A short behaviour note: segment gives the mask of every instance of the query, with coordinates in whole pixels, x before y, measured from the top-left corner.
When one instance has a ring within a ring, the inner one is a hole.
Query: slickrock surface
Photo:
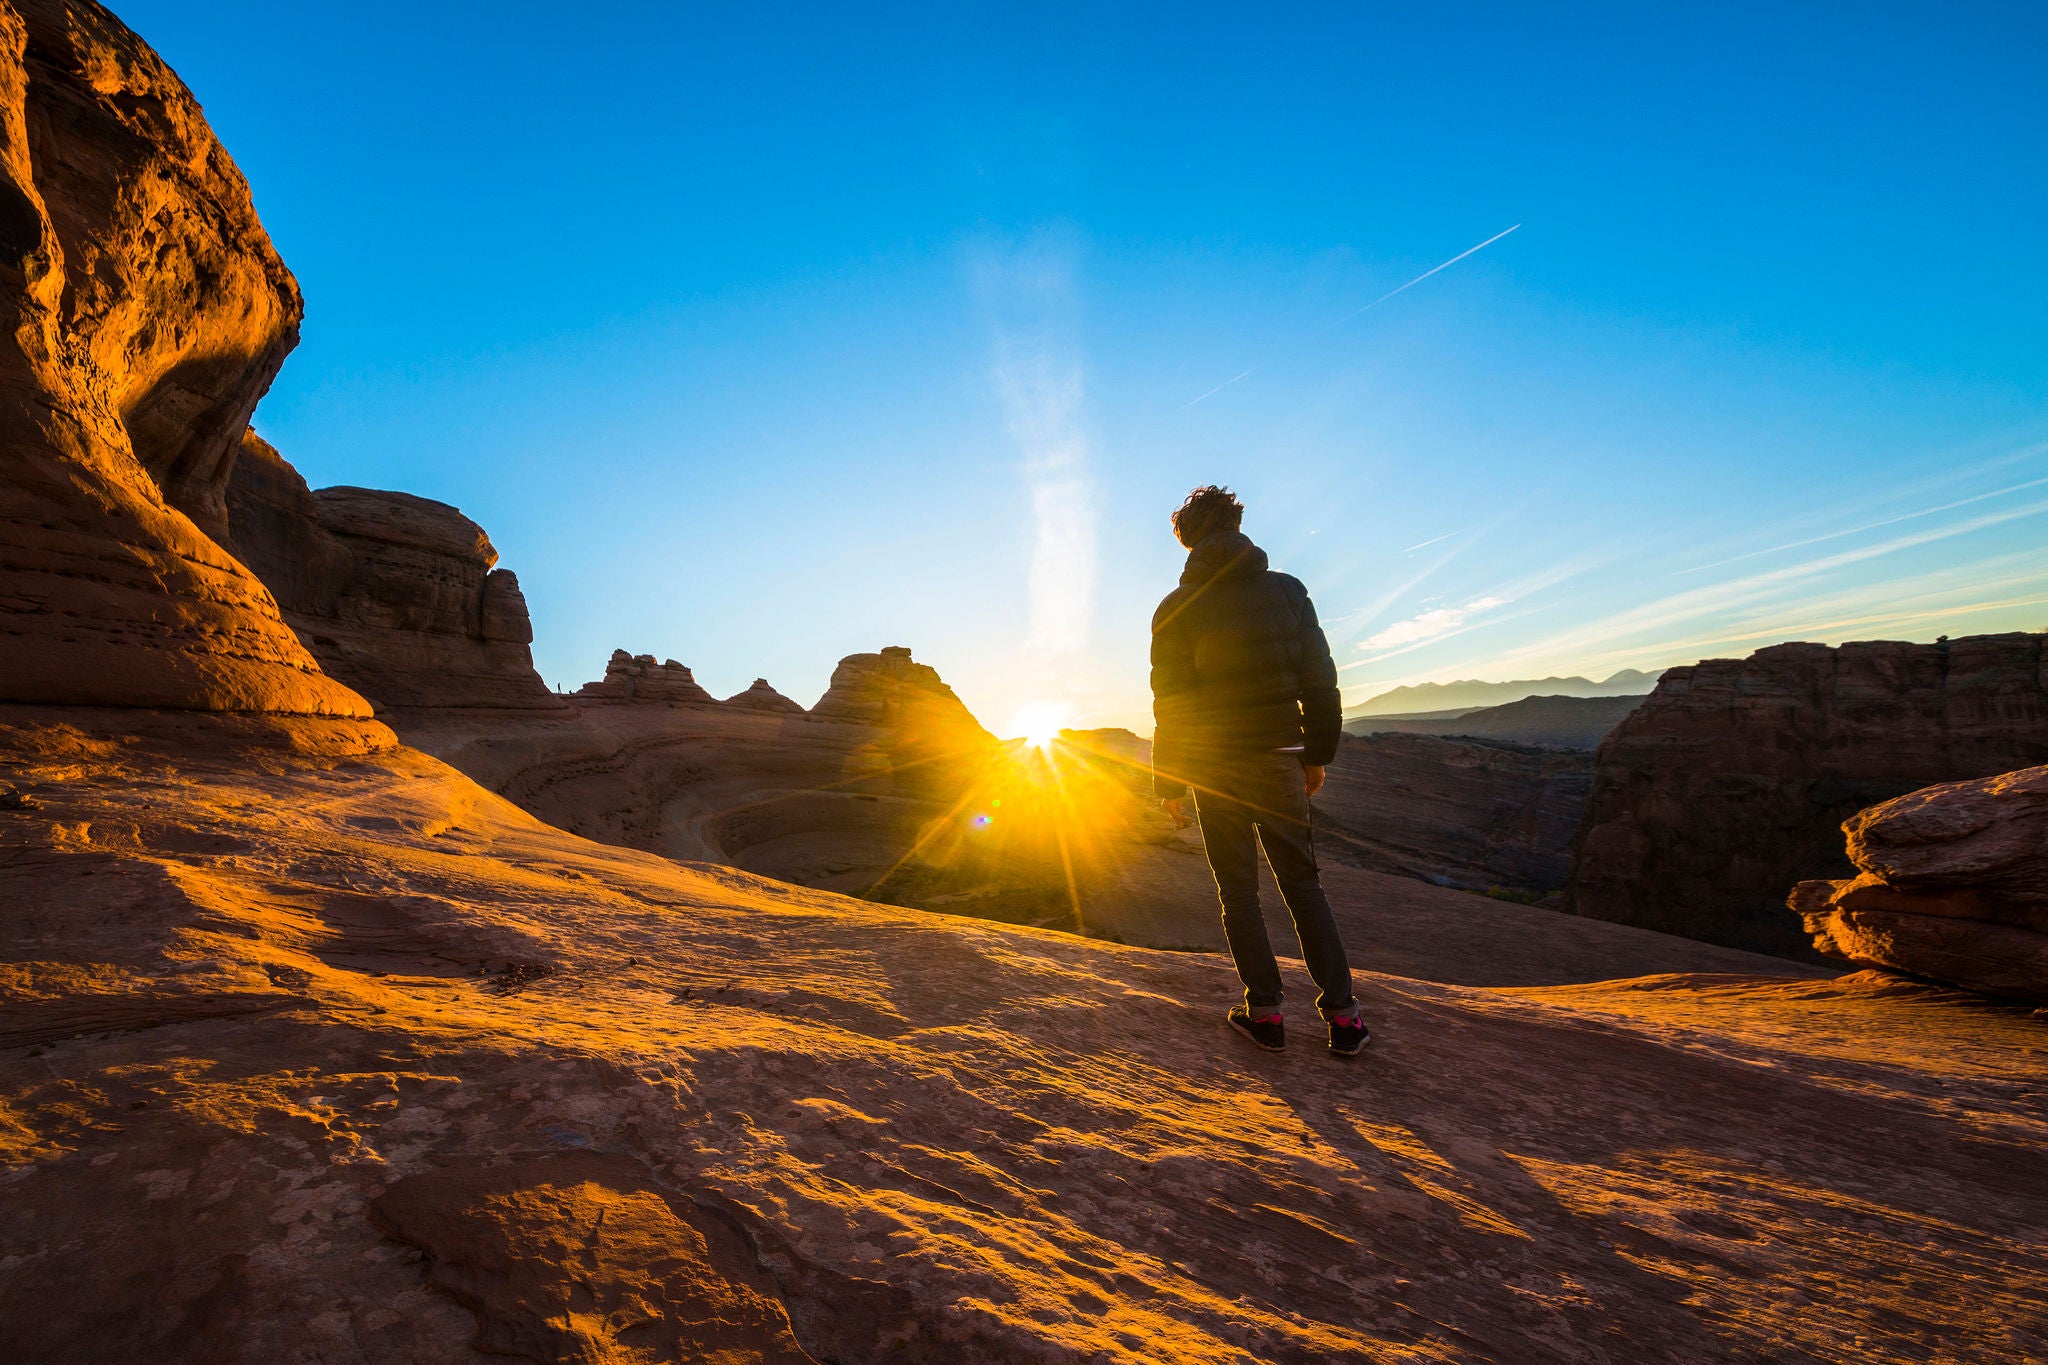
[[[1541,894],[1562,888],[1569,871],[1571,843],[1584,809],[1592,771],[1590,755],[1497,742],[1390,733],[1346,736],[1327,774],[1327,785],[1317,800],[1319,814],[1328,817],[1322,844],[1333,858],[1474,891],[1499,886]]]
[[[1770,952],[1809,952],[1798,918],[1784,909],[1785,896],[1798,881],[1850,877],[1838,827],[1857,811],[1931,784],[1986,777],[2048,762],[2048,679],[2041,635],[1967,637],[1932,645],[1880,641],[1842,645],[1786,644],[1759,651],[1746,660],[1712,660],[1667,672],[1654,695],[1619,726],[1598,751],[1589,805],[1578,838],[1567,904],[1578,913]]]
[[[1702,975],[1503,992],[1368,975],[1361,984],[1376,1040],[1357,1064],[1334,1062],[1306,1035],[1279,1057],[1251,1051],[1220,1025],[1236,983],[1223,962],[897,910],[588,842],[540,824],[424,755],[310,721],[272,735],[205,720],[14,712],[0,720],[0,774],[43,805],[0,815],[0,1161],[0,1332],[19,1361],[443,1362],[494,1359],[697,1359],[913,1362],[1202,1362],[1710,1360],[2025,1361],[2048,1334],[2048,1120],[2039,1086],[2045,1033],[2029,1015],[1860,975],[1827,982]]]
[[[461,713],[440,709],[397,712],[392,719],[406,738],[543,819],[580,835],[678,858],[720,862],[799,883],[855,893],[867,892],[903,861],[934,821],[963,814],[955,805],[988,767],[996,745],[932,668],[892,654],[853,656],[834,673],[837,701],[832,713],[807,713],[761,684],[728,703],[717,703],[679,663],[614,652],[604,678],[573,695],[564,714]]]
[[[757,678],[749,688],[725,700],[728,705],[782,714],[802,714],[805,710],[800,704],[776,691],[765,678]]]
[[[447,504],[399,493],[340,486],[311,492],[296,471],[266,441],[247,433],[229,485],[227,546],[269,586],[289,623],[328,673],[348,684],[380,708],[432,706],[553,709],[561,706],[532,667],[532,627],[515,575],[494,567],[498,554],[481,528]]]
[[[1442,717],[1363,717],[1346,722],[1346,732],[1357,735],[1400,733],[1504,741],[1511,743],[1594,750],[1611,730],[1644,700],[1639,696],[1595,697],[1539,696]]]
[[[564,716],[436,712],[401,713],[393,718],[405,737],[546,821],[588,837],[677,858],[727,863],[783,879],[859,892],[877,881],[951,801],[940,782],[949,775],[931,765],[898,771],[869,727],[742,707],[621,705],[578,698]]]
[[[671,658],[657,664],[653,655],[631,655],[622,650],[615,650],[608,661],[603,679],[586,684],[574,695],[581,700],[655,702],[685,704],[712,703],[715,699],[697,683],[688,667]]]
[[[2048,766],[1988,778],[1930,787],[1861,812],[1844,825],[1849,857],[1861,874],[1849,880],[1803,882],[1789,900],[1822,952],[1860,964],[1892,968],[1978,990],[2048,1004]]]
[[[256,220],[246,186],[177,76],[98,4],[20,0],[0,7],[0,403],[8,412],[0,463],[0,700],[368,716],[364,699],[320,673],[259,582],[215,542],[225,526],[224,487],[250,414],[296,340],[302,307],[297,287]]]

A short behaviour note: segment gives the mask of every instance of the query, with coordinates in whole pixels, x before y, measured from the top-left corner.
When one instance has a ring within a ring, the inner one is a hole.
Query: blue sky
[[[2048,9],[2020,5],[1494,6],[776,6],[144,3],[116,7],[185,77],[251,182],[260,213],[309,300],[304,336],[256,422],[311,481],[399,488],[452,502],[484,525],[529,596],[542,674],[570,687],[597,675],[614,646],[684,660],[721,696],[761,675],[808,704],[844,653],[908,643],[999,731],[1030,701],[1055,701],[1083,723],[1146,725],[1146,621],[1180,568],[1165,516],[1193,483],[1228,482],[1251,505],[1246,528],[1319,602],[1352,702],[1401,682],[1650,668],[1797,639],[1918,638],[2048,626],[2048,156]],[[1355,310],[1515,224],[1494,244],[1354,317]]]

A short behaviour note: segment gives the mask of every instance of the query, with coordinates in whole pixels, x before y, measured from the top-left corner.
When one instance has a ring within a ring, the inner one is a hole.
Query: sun
[[[1021,736],[1026,745],[1039,749],[1047,749],[1055,742],[1061,730],[1071,718],[1071,712],[1064,705],[1054,702],[1033,702],[1022,707],[1014,718],[1011,728],[1013,733]]]

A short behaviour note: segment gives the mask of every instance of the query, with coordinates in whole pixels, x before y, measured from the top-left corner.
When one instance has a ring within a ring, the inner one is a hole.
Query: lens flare
[[[1021,737],[1028,746],[1039,749],[1047,749],[1055,742],[1061,730],[1072,717],[1068,708],[1056,702],[1038,702],[1026,705],[1017,714],[1011,725],[1011,733]]]

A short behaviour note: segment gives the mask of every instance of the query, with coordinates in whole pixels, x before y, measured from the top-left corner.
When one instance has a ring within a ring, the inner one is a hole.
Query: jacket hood
[[[1268,556],[1240,531],[1219,531],[1206,536],[1191,549],[1180,582],[1185,586],[1222,579],[1254,576],[1268,570]]]

